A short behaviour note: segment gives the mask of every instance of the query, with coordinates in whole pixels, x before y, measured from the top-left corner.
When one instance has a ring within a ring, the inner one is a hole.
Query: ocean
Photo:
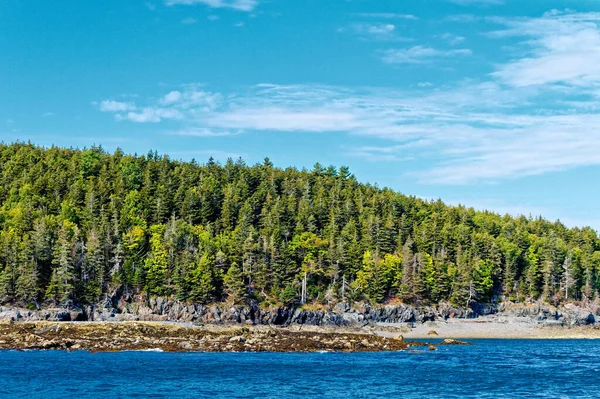
[[[472,346],[442,346],[437,352],[420,349],[416,351],[373,353],[179,353],[141,352],[100,353],[52,351],[0,351],[0,397],[15,398],[317,398],[600,398],[600,340],[471,340]]]

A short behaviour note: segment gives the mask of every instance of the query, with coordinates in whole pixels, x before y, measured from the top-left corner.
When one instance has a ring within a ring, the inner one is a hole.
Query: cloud
[[[600,164],[600,115],[583,110],[560,113],[551,103],[546,110],[538,108],[528,109],[539,98],[554,98],[561,94],[518,88],[507,88],[493,82],[426,90],[400,91],[369,88],[353,89],[333,86],[264,84],[249,88],[243,93],[222,94],[203,91],[192,85],[167,93],[154,103],[124,114],[116,111],[116,119],[142,123],[158,123],[166,119],[184,124],[180,130],[170,133],[181,136],[214,137],[259,131],[322,133],[337,132],[368,137],[392,143],[384,146],[366,146],[347,149],[346,155],[374,161],[401,162],[412,158],[427,160],[427,169],[413,171],[410,175],[424,183],[465,184],[477,181],[495,181],[567,169],[579,166]]]
[[[398,19],[412,20],[416,20],[420,19],[411,14],[384,13],[357,13],[356,16],[364,18],[368,18],[389,19]]]
[[[55,113],[53,112],[46,112],[42,114],[42,117],[51,117],[55,116]]]
[[[258,5],[258,1],[254,0],[164,0],[165,5],[169,6],[180,5],[191,5],[202,4],[212,8],[229,8],[240,11],[247,12],[252,12]]]
[[[238,135],[243,133],[243,131],[237,131],[235,132],[227,130],[216,130],[205,128],[190,128],[182,130],[174,131],[169,134],[177,136],[196,137],[221,137]]]
[[[294,110],[281,107],[262,107],[260,108],[241,108],[211,115],[206,121],[209,126],[231,129],[241,129],[287,131],[319,132],[351,130],[357,127],[357,123],[353,114],[342,110],[311,108]]]
[[[369,137],[391,143],[383,146],[366,146],[347,149],[346,155],[374,161],[401,162],[412,158],[426,160],[427,168],[411,172],[411,176],[423,182],[450,184],[466,184],[478,181],[495,181],[568,169],[580,166],[600,164],[600,114],[587,111],[589,107],[559,112],[553,102],[544,108],[538,99],[562,101],[566,93],[508,87],[492,82],[482,82],[428,90],[402,91],[367,88],[354,89],[319,85],[283,85],[264,84],[249,88],[242,93],[221,94],[200,90],[193,85],[167,93],[155,103],[125,114],[117,113],[117,119],[141,123],[158,123],[165,119],[179,122],[185,126],[171,134],[184,136],[213,137],[260,131],[322,133],[335,132]],[[599,102],[589,98],[588,103]]]
[[[198,21],[194,18],[189,17],[181,20],[181,23],[185,25],[189,25],[194,24]]]
[[[367,87],[344,87],[312,84],[296,85],[262,84],[225,93],[213,92],[200,85],[188,85],[165,91],[161,96],[135,100],[141,105],[105,100],[96,105],[100,111],[113,113],[118,120],[151,123],[169,122],[170,135],[212,137],[264,131],[287,133],[354,135],[369,138],[370,145],[340,148],[346,156],[359,157],[370,161],[403,162],[402,168],[410,177],[425,183],[448,184],[471,184],[475,182],[494,182],[600,164],[600,78],[590,65],[597,65],[595,47],[599,16],[588,13],[581,14],[554,11],[537,18],[495,18],[491,22],[501,27],[488,36],[521,38],[521,52],[518,57],[497,65],[493,74],[448,85],[415,82],[412,89],[398,90]],[[470,51],[465,49],[444,50],[420,46],[383,53],[394,63],[421,64],[437,60],[470,55]],[[553,68],[541,68],[552,60]]]
[[[440,50],[429,47],[419,46],[402,49],[390,49],[383,51],[381,59],[386,63],[393,64],[417,64],[429,62],[437,58],[446,58],[454,56],[464,56],[472,54],[471,50],[467,49],[444,50]]]
[[[373,35],[386,35],[391,33],[395,31],[396,27],[395,25],[391,24],[380,24],[378,25],[366,25],[362,26],[366,33]]]
[[[146,107],[139,111],[135,112],[129,112],[123,115],[121,114],[116,114],[115,116],[117,120],[127,120],[138,123],[158,123],[165,119],[171,119],[180,120],[184,118],[182,113],[175,109],[154,108],[150,107]]]
[[[170,92],[163,97],[160,102],[164,105],[168,105],[176,103],[180,101],[182,97],[182,93],[179,91],[175,90]]]
[[[526,50],[525,56],[504,65],[500,65],[493,75],[510,85],[518,87],[551,84],[563,84],[581,87],[600,86],[600,26],[600,13],[575,13],[568,11],[552,10],[540,18],[520,18],[514,19],[496,18],[491,21],[504,25],[505,29],[488,33],[489,36],[498,38],[513,37],[524,37],[523,45]]]
[[[182,91],[178,90],[172,90],[160,98],[156,104],[146,106],[142,108],[138,107],[133,103],[119,102],[112,100],[103,100],[98,105],[99,111],[115,113],[115,118],[119,121],[129,121],[139,123],[158,123],[164,120],[183,120],[187,118],[193,118],[197,115],[205,114],[216,108],[222,100],[221,94],[208,92],[199,90],[197,85],[185,85]]]
[[[440,36],[441,40],[442,39],[452,46],[458,45],[466,40],[465,37],[456,35],[449,33],[445,33]]]
[[[98,107],[100,111],[105,112],[123,112],[132,110],[136,110],[135,104],[130,102],[122,102],[111,100],[104,100],[99,103]]]
[[[348,32],[356,35],[366,40],[387,41],[411,41],[412,39],[402,37],[398,34],[396,25],[388,22],[383,23],[355,23],[343,28],[338,29],[338,33],[343,33]]]

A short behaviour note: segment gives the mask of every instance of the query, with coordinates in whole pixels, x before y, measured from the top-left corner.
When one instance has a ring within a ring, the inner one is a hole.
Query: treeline
[[[33,306],[45,303],[76,304],[97,303],[107,295],[154,296],[174,297],[186,302],[242,301],[253,299],[266,305],[301,303],[331,304],[337,301],[401,302],[431,305],[445,300],[464,307],[474,302],[543,300],[553,302],[594,299],[600,287],[600,240],[592,228],[568,229],[559,222],[552,223],[541,218],[511,217],[423,200],[358,182],[345,166],[337,169],[316,164],[312,170],[276,169],[269,160],[249,167],[243,160],[229,160],[222,166],[211,159],[205,164],[178,161],[153,153],[142,156],[106,152],[98,147],[82,150],[53,147],[46,149],[23,143],[0,145],[0,301]]]

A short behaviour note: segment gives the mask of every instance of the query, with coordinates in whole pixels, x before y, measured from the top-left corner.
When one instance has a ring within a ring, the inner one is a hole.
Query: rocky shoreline
[[[370,334],[361,334],[353,332],[333,332],[293,330],[288,328],[250,327],[211,329],[194,326],[190,327],[174,324],[143,322],[121,322],[117,323],[95,322],[71,323],[26,322],[22,323],[2,322],[0,326],[0,349],[33,350],[84,350],[92,352],[112,352],[128,350],[178,352],[315,352],[324,351],[347,352],[366,352],[397,351],[413,349],[436,350],[438,345],[454,345],[467,343],[449,339],[437,344],[405,341],[401,335],[391,338]]]
[[[600,319],[600,305],[595,304],[581,305],[569,304],[558,307],[539,303],[527,304],[504,303],[493,305],[474,305],[468,308],[457,308],[447,304],[419,307],[402,304],[394,305],[370,306],[366,304],[358,304],[351,306],[345,303],[339,303],[329,308],[293,307],[273,307],[265,309],[252,302],[245,305],[235,305],[223,303],[209,305],[193,304],[186,304],[176,301],[157,297],[142,301],[126,301],[121,298],[113,298],[92,306],[64,308],[44,308],[36,310],[30,310],[13,306],[0,306],[0,320],[20,322],[27,321],[147,321],[226,325],[235,324],[254,325],[289,326],[297,325],[346,327],[379,324],[413,324],[454,320],[471,320],[488,317],[502,317],[506,319],[517,319],[543,325],[562,326],[594,326]]]

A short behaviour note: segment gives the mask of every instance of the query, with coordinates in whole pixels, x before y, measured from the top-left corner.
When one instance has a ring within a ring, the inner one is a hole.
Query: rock
[[[441,344],[444,345],[468,345],[468,343],[466,342],[461,341],[453,339],[444,339]]]
[[[235,337],[231,337],[229,340],[230,343],[244,343],[246,341],[244,337],[242,336],[233,336]]]
[[[434,330],[430,330],[432,331],[429,331],[427,335],[430,336],[436,336],[440,335]]]
[[[430,351],[436,351],[437,349],[435,346],[431,345],[430,345],[428,349]]]
[[[36,335],[41,335],[51,331],[57,332],[60,330],[60,326],[58,325],[52,325],[54,326],[47,327],[35,332]]]
[[[588,310],[578,307],[572,304],[565,305],[565,310],[567,314],[568,323],[575,326],[589,325],[595,323],[595,318],[592,312]]]

